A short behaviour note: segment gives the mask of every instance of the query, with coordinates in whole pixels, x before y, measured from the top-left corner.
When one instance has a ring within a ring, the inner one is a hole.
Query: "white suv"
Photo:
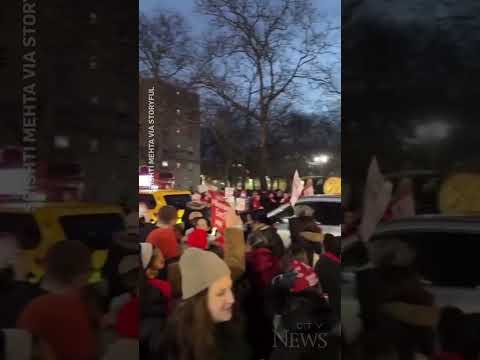
[[[425,287],[435,296],[435,303],[439,306],[455,306],[467,313],[480,312],[480,272],[476,267],[479,261],[480,229],[480,217],[474,216],[457,216],[424,215],[380,224],[377,228],[371,241],[387,241],[394,239],[405,241],[417,251],[415,266],[424,281]],[[355,297],[355,279],[354,272],[344,269],[342,288],[342,323],[347,336],[358,330],[359,321],[358,317],[359,307]],[[348,259],[348,250],[343,257]]]
[[[307,205],[313,208],[315,212],[315,217],[317,222],[321,227],[324,234],[329,233],[335,236],[341,236],[341,225],[343,221],[343,213],[341,205],[341,196],[325,195],[312,195],[314,196],[303,197],[299,199],[296,205]],[[267,214],[268,218],[272,221],[284,243],[287,248],[290,246],[291,242],[289,227],[289,220],[295,216],[293,207],[289,204],[285,204]]]

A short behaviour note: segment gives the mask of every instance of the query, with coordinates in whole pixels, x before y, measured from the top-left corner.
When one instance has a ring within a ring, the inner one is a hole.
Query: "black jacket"
[[[18,318],[24,309],[32,300],[41,295],[45,294],[44,290],[37,286],[26,282],[20,282],[7,279],[5,272],[9,270],[1,270],[4,276],[0,275],[0,277],[4,277],[0,285],[0,329],[16,328],[16,325]]]
[[[329,298],[329,302],[333,310],[335,315],[339,319],[341,315],[341,264],[337,263],[333,260],[325,256],[320,256],[320,258],[315,266],[315,271],[319,279],[320,284],[324,292],[328,294]]]

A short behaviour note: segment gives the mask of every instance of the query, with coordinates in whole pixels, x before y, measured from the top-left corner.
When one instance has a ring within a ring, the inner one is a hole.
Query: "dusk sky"
[[[140,12],[146,15],[153,14],[158,10],[165,9],[177,11],[184,15],[189,21],[189,23],[192,27],[194,32],[200,32],[207,29],[207,21],[205,17],[195,13],[195,0],[140,0]],[[339,26],[341,21],[341,0],[313,0],[312,2],[316,8],[334,24]],[[331,61],[332,63],[337,64],[336,79],[337,86],[340,87],[341,78],[340,55],[340,32],[338,32],[335,37],[335,43],[338,44],[337,51],[338,55],[336,57],[332,56]],[[307,93],[306,97],[309,97]]]

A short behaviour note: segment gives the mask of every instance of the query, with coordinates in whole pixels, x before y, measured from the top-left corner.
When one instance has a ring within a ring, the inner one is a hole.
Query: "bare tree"
[[[139,53],[140,61],[144,68],[144,73],[156,79],[168,80],[179,75],[188,68],[192,61],[192,40],[190,34],[190,30],[183,16],[179,14],[163,11],[154,17],[148,17],[143,14],[140,17],[139,32]]]
[[[220,98],[236,110],[241,112],[259,125],[260,161],[262,172],[260,176],[263,188],[267,186],[266,176],[269,172],[268,142],[273,109],[281,113],[278,104],[286,103],[285,112],[294,100],[301,96],[301,85],[309,82],[317,84],[326,89],[332,89],[331,68],[325,64],[325,55],[331,54],[332,46],[328,37],[333,28],[328,23],[316,24],[320,18],[308,0],[279,0],[274,3],[268,0],[197,0],[198,11],[210,19],[211,30],[204,41],[193,83],[208,92]],[[317,25],[323,25],[321,31]]]

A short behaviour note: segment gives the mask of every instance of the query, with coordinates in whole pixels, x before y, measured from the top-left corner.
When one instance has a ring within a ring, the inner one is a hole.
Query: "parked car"
[[[472,216],[418,215],[414,217],[394,221],[379,225],[371,241],[373,242],[380,241],[384,242],[396,239],[404,241],[416,250],[415,266],[423,280],[425,287],[435,296],[435,303],[439,306],[455,306],[467,313],[480,313],[480,272],[476,270],[479,254],[477,250],[480,243],[480,216]],[[348,337],[352,337],[359,330],[360,322],[358,317],[359,307],[355,295],[355,271],[351,268],[344,268],[343,272],[342,295],[342,321],[344,331]],[[341,257],[344,264],[348,261],[348,252]]]
[[[39,202],[37,203],[5,203],[0,205],[0,232],[6,232],[15,235],[23,250],[31,281],[38,282],[44,274],[44,261],[49,248],[56,242],[73,239],[83,241],[92,251],[92,267],[91,282],[97,282],[101,280],[101,271],[106,261],[109,249],[116,233],[126,231],[125,216],[120,206],[96,203],[76,202]]]
[[[321,227],[324,234],[329,233],[335,236],[341,236],[341,225],[343,221],[343,211],[341,205],[341,196],[325,195],[313,195],[315,196],[304,197],[299,199],[296,205],[307,205],[311,207],[315,210],[315,216],[316,220]],[[291,243],[289,227],[289,220],[294,217],[294,208],[289,204],[285,204],[268,213],[267,215],[276,228],[286,247],[289,247]]]
[[[157,213],[163,206],[170,205],[177,208],[178,223],[181,223],[184,213],[186,205],[191,199],[191,192],[187,190],[169,189],[162,189],[158,190],[139,190],[139,202],[145,203],[148,209],[148,214],[152,223],[156,223],[158,219]]]

